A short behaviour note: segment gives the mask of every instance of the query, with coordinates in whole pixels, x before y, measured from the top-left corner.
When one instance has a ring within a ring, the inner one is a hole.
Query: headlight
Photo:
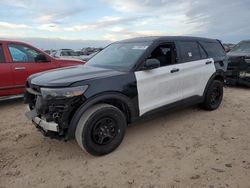
[[[73,87],[67,88],[41,88],[41,93],[43,98],[50,99],[55,99],[70,98],[82,95],[87,89],[88,87],[88,85],[84,85],[86,86]]]

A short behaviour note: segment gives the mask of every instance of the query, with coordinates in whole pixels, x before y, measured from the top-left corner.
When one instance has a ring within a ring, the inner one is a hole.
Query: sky
[[[41,48],[46,48],[73,47],[77,48],[85,45],[100,46],[104,46],[110,42],[134,37],[158,35],[186,35],[207,37],[220,39],[224,42],[231,42],[236,43],[244,39],[250,39],[250,0],[156,0],[42,0],[0,0],[0,38],[17,39],[30,42]]]

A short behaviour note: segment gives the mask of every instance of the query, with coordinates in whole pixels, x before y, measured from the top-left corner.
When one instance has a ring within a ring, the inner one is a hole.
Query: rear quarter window
[[[214,58],[223,57],[225,56],[225,52],[222,46],[219,42],[206,42],[202,41],[200,42],[201,44],[208,54],[208,56]]]
[[[200,49],[199,44],[195,41],[177,41],[178,46],[179,50],[179,54],[180,62],[186,62],[195,61],[201,59]]]
[[[2,45],[0,43],[0,63],[5,63],[5,59]]]

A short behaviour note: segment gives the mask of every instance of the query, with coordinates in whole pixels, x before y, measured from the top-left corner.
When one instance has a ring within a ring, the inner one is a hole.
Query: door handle
[[[176,68],[174,69],[173,69],[169,72],[172,73],[179,72],[181,70]]]
[[[15,67],[15,70],[25,70],[27,68],[25,67]]]
[[[207,61],[206,64],[207,65],[212,63],[212,61]]]

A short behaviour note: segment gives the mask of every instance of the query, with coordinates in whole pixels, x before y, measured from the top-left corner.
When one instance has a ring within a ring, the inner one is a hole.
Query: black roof
[[[147,42],[162,41],[171,40],[169,41],[178,40],[184,40],[189,41],[194,40],[212,42],[216,42],[219,40],[215,39],[203,38],[199,37],[185,36],[150,36],[146,37],[139,37],[135,38],[127,39],[120,41],[117,42]]]

